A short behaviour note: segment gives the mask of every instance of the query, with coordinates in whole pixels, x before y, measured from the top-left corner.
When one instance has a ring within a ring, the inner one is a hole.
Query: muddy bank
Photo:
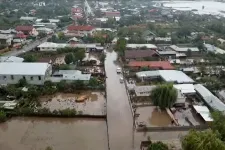
[[[21,150],[30,150],[34,149],[43,150],[48,146],[50,146],[55,150],[63,150],[61,149],[70,150],[74,150],[74,148],[78,149],[91,150],[108,150],[107,141],[107,132],[106,123],[104,119],[82,119],[52,118],[44,118],[28,117],[26,118],[18,117],[10,120],[4,123],[0,124],[0,149],[5,150],[12,150],[16,149]]]

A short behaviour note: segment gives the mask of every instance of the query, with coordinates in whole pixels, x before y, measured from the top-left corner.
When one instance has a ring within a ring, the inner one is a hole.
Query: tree
[[[85,57],[85,50],[84,49],[80,49],[76,51],[75,54],[75,61],[82,61]]]
[[[65,39],[65,36],[63,32],[58,32],[58,34],[57,35],[60,40]]]
[[[43,38],[47,36],[47,34],[43,32],[41,32],[37,35],[41,38]]]
[[[176,102],[177,98],[177,90],[174,88],[172,84],[163,84],[161,85],[160,85],[153,89],[150,96],[152,101],[153,101],[154,105],[158,106],[163,109],[168,107],[172,107],[175,102]]]
[[[23,79],[20,79],[18,83],[18,87],[25,87],[27,84],[27,82],[25,78],[21,78]]]
[[[73,54],[74,53],[69,53],[68,55],[67,53],[64,59],[64,61],[67,63],[65,64],[70,64],[74,62],[75,58]]]
[[[225,150],[225,146],[223,142],[218,138],[218,134],[213,132],[212,130],[200,131],[191,130],[182,140],[182,146],[184,150]]]
[[[0,122],[2,122],[6,121],[7,117],[5,112],[1,110],[0,111]]]
[[[75,90],[76,89],[83,89],[85,85],[83,81],[79,80],[77,80],[72,83]]]
[[[127,43],[126,39],[122,38],[119,38],[117,41],[115,48],[115,52],[116,51],[120,54],[118,55],[124,56],[126,48],[126,43]]]
[[[36,56],[31,54],[26,54],[24,57],[24,62],[37,62],[37,60],[38,60]]]
[[[191,49],[188,49],[187,52],[187,56],[190,57],[192,56],[192,52]]]
[[[98,80],[96,78],[92,78],[89,80],[89,84],[88,85],[92,87],[98,86],[99,84]]]
[[[148,147],[148,150],[169,150],[168,146],[160,141],[153,143]]]
[[[100,60],[104,65],[104,63],[106,56],[103,52],[100,56]]]
[[[212,130],[215,132],[219,131],[217,132],[220,134],[221,138],[221,140],[225,141],[225,116],[222,112],[218,111],[214,111],[212,114],[213,121],[211,125]]]

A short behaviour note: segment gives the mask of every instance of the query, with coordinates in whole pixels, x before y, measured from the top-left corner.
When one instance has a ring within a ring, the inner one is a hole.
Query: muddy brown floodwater
[[[133,119],[126,91],[125,85],[122,83],[120,83],[120,79],[121,75],[116,73],[116,69],[119,67],[117,61],[116,63],[117,58],[117,54],[114,52],[107,52],[107,56],[105,61],[105,65],[107,78],[106,82],[107,86],[107,116],[108,124],[109,138],[109,142],[110,150],[132,150],[133,128]]]
[[[44,96],[40,97],[40,102],[41,100],[42,107],[48,108],[52,111],[57,110],[67,109],[65,108],[76,109],[77,111],[81,111],[84,113],[82,114],[97,115],[105,115],[106,113],[106,101],[104,96],[104,92],[96,92],[86,91],[82,91],[78,94],[70,93],[58,93],[54,95],[50,96]],[[83,96],[85,97],[85,98],[84,102],[76,102],[76,99]]]
[[[46,146],[51,146],[55,150],[106,150],[108,149],[107,140],[107,131],[106,124],[105,120],[101,119],[79,119],[57,118],[42,118],[28,117],[26,118],[18,117],[10,120],[4,123],[0,124],[0,150],[45,150]]]

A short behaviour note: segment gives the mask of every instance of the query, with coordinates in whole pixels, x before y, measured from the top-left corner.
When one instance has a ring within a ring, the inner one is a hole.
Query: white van
[[[117,68],[116,71],[117,73],[121,73],[122,71],[122,69],[121,68]]]

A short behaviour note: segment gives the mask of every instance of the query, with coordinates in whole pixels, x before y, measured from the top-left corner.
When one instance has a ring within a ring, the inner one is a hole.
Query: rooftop
[[[194,90],[194,85],[192,84],[176,84],[172,86],[174,86],[174,88],[175,88],[179,90],[180,90],[181,93],[186,94],[196,93],[195,88]]]
[[[127,44],[126,47],[129,48],[133,48],[133,49],[145,47],[149,49],[157,49],[157,46],[156,46],[152,44]]]
[[[196,47],[179,47],[175,45],[170,45],[172,46],[168,46],[175,51],[180,52],[188,52],[186,51],[191,50],[193,52],[197,52],[200,50]]]
[[[47,69],[49,68],[50,64],[46,63],[14,63],[16,62],[8,63],[3,62],[1,63],[0,64],[0,75],[45,75]]]
[[[197,84],[195,85],[194,85],[196,92],[201,95],[201,96],[208,105],[209,106],[213,109],[221,111],[225,111],[225,104],[222,102],[215,96],[206,88],[201,84]]]
[[[31,26],[17,26],[16,29],[16,31],[30,31],[35,27]]]
[[[169,61],[133,61],[129,62],[128,66],[133,67],[145,67],[154,68],[158,68],[167,70],[174,69],[174,68],[170,63]]]
[[[6,57],[3,56],[1,57],[0,58],[0,62],[22,62],[25,60],[23,58],[12,56],[7,57],[5,56]]]
[[[0,39],[8,39],[13,37],[13,35],[4,34],[0,34]]]
[[[53,76],[61,76],[62,78],[62,80],[76,80],[89,81],[91,77],[91,74],[82,74],[82,72],[78,70],[60,70],[55,72],[54,72]]]
[[[153,50],[126,50],[125,53],[125,58],[137,58],[152,57],[154,55],[158,55],[157,52],[156,52]]]
[[[189,77],[184,73],[182,71],[172,70],[160,70],[156,71],[144,71],[136,73],[136,74],[139,78],[144,77],[161,77],[164,81],[168,82],[183,83],[194,83],[194,80]]]
[[[200,114],[203,119],[208,122],[213,121],[213,118],[212,120],[211,115],[209,109],[205,106],[203,106],[193,105],[193,107],[198,114]]]
[[[67,27],[67,30],[72,31],[90,31],[94,29],[94,27],[92,26],[87,25],[83,26],[79,26],[71,25]]]

